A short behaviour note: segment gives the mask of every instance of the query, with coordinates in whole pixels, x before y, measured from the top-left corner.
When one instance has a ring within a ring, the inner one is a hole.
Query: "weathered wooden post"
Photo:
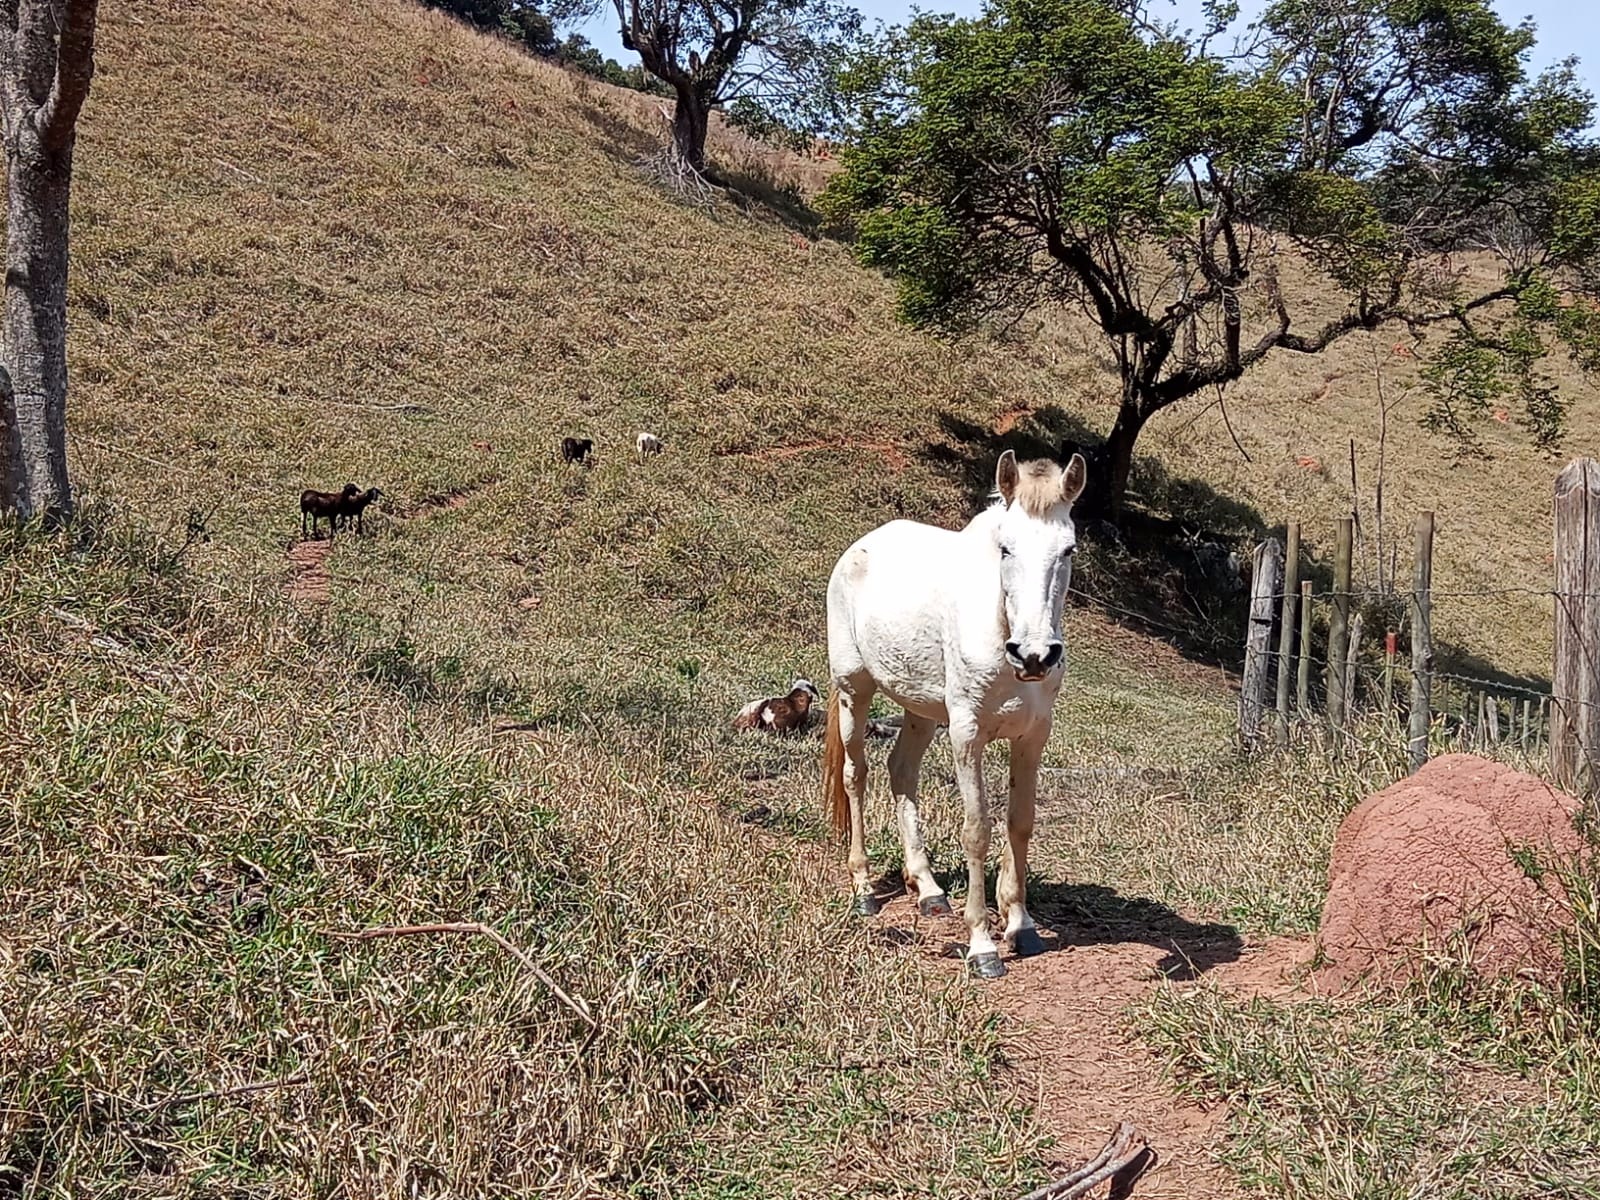
[[[1276,538],[1268,538],[1256,548],[1253,559],[1252,588],[1239,714],[1239,732],[1246,749],[1258,748],[1266,705],[1267,684],[1270,670],[1270,650],[1274,603],[1281,579],[1283,547]]]
[[[1489,745],[1498,745],[1501,739],[1500,735],[1499,700],[1491,693],[1486,696],[1485,700],[1487,719],[1487,732]]]
[[[1383,695],[1383,712],[1386,719],[1392,719],[1394,696],[1394,678],[1397,653],[1397,631],[1391,628],[1385,631],[1384,662],[1382,687]]]
[[[1275,702],[1275,726],[1276,742],[1280,749],[1287,748],[1289,741],[1289,711],[1291,670],[1295,628],[1295,607],[1298,596],[1299,580],[1300,526],[1297,521],[1288,524],[1283,575]],[[1308,648],[1302,644],[1300,654],[1305,657]]]
[[[1415,530],[1413,587],[1411,598],[1411,655],[1412,687],[1409,730],[1409,764],[1412,771],[1420,769],[1428,759],[1428,734],[1431,722],[1431,688],[1433,661],[1431,629],[1431,578],[1434,532],[1434,513],[1425,511],[1417,519]]]
[[[1568,465],[1556,478],[1554,504],[1555,624],[1553,705],[1550,730],[1551,772],[1557,785],[1586,798],[1600,798],[1600,462],[1580,457]]]
[[[1353,540],[1353,520],[1343,517],[1338,523],[1327,663],[1327,702],[1330,725],[1337,730],[1346,717],[1346,682]]]
[[[1521,724],[1519,744],[1525,752],[1531,748],[1531,699],[1525,697],[1521,703]]]
[[[1313,584],[1310,580],[1301,581],[1299,656],[1297,666],[1297,706],[1301,720],[1308,720],[1310,715],[1310,697],[1309,686],[1312,661],[1312,628],[1313,624],[1312,601]]]
[[[1349,624],[1345,679],[1345,708],[1342,718],[1342,723],[1347,729],[1353,725],[1355,717],[1359,678],[1359,656],[1364,628],[1363,615],[1358,611]]]

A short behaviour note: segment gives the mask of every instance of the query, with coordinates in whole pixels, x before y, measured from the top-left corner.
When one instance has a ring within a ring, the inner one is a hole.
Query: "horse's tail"
[[[844,782],[845,748],[840,728],[840,695],[837,685],[831,692],[828,707],[823,764],[823,790],[824,804],[829,813],[833,831],[836,836],[844,836],[848,827],[848,799]]]

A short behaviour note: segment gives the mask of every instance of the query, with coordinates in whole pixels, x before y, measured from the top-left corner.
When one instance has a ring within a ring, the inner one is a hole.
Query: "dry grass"
[[[720,202],[710,213],[669,202],[632,166],[658,135],[649,102],[532,61],[431,14],[389,0],[135,3],[104,13],[101,66],[80,141],[71,299],[76,475],[97,512],[86,552],[7,546],[0,582],[0,1193],[746,1195],[1006,1195],[1037,1179],[1042,1140],[1026,1109],[995,1084],[999,1034],[978,995],[845,921],[835,853],[820,846],[811,743],[732,738],[724,723],[744,700],[823,669],[821,592],[839,549],[889,516],[959,521],[992,463],[997,421],[1023,440],[1106,419],[1104,378],[1069,330],[1010,345],[941,345],[895,324],[889,289],[808,229],[795,204],[827,164],[771,157],[719,130],[712,151],[776,204]],[[1343,767],[1223,768],[1231,709],[1222,674],[1083,608],[1069,616],[1072,680],[1052,747],[1040,883],[1079,878],[1262,930],[1303,928],[1316,909],[1327,837],[1358,784]],[[1368,429],[1354,379],[1307,406],[1332,358],[1245,385],[1229,406],[1256,463],[1238,465],[1214,414],[1158,422],[1144,479],[1175,512],[1212,514],[1210,488],[1235,489],[1270,522],[1297,508],[1317,538],[1347,501],[1340,482],[1300,473],[1296,453],[1340,463],[1346,429]],[[1543,526],[1502,518],[1547,491],[1547,467],[1508,442],[1498,462],[1455,470],[1432,462],[1439,446],[1409,425],[1392,433],[1394,511],[1428,499],[1441,510],[1441,589],[1486,570],[1538,579]],[[349,480],[386,490],[366,539],[341,538],[325,558],[329,602],[286,599],[298,491]],[[489,921],[597,1013],[598,1039],[489,942],[445,937],[344,945],[318,931],[438,919]],[[1440,625],[1513,671],[1538,666],[1537,611],[1509,608],[1505,636],[1440,604]],[[1102,546],[1085,563],[1084,586],[1146,609],[1161,602],[1120,549]],[[938,861],[955,862],[954,805],[928,805]],[[566,468],[555,449],[565,433],[596,439],[594,467]],[[668,452],[641,469],[628,453],[638,428],[663,434]],[[929,757],[929,795],[953,794],[944,749]],[[192,508],[210,532],[173,565]],[[877,805],[876,848],[886,866],[898,852]],[[1182,774],[1129,784],[1128,765]],[[1215,518],[1245,538],[1251,517]]]
[[[566,729],[498,739],[472,719],[474,689],[427,678],[434,697],[419,706],[361,648],[266,612],[220,612],[151,567],[148,552],[102,544],[77,563],[44,546],[8,550],[0,564],[0,794],[0,946],[1,1191],[47,1196],[126,1189],[141,1194],[354,1195],[540,1193],[571,1196],[814,1195],[827,1187],[900,1177],[934,1193],[1006,1194],[1033,1168],[1037,1134],[989,1078],[1000,1053],[991,1019],[965,984],[930,1003],[905,1002],[934,988],[918,955],[877,945],[846,920],[820,853],[787,837],[758,836],[714,801],[725,782],[705,734],[668,721],[604,748]],[[442,936],[346,944],[326,932],[440,920],[489,921],[594,1013],[596,1034],[489,940]]]

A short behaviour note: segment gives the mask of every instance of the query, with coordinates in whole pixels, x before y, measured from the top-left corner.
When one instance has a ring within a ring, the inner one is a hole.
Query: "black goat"
[[[360,487],[350,482],[339,494],[308,489],[302,492],[300,502],[302,517],[302,537],[307,536],[307,518],[310,517],[310,536],[316,537],[318,521],[326,519],[329,526],[329,536],[332,537],[337,527],[337,521],[345,513],[345,506],[361,494]]]
[[[568,463],[580,463],[586,461],[592,449],[593,444],[592,439],[581,439],[569,436],[562,439],[562,457]]]
[[[362,492],[358,490],[353,496],[348,492],[341,498],[340,515],[347,528],[351,519],[354,518],[358,535],[364,532],[363,516],[365,509],[377,500],[382,494],[381,489],[374,487]]]

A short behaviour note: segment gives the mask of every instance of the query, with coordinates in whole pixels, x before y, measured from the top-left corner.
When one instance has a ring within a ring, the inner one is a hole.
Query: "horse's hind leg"
[[[836,684],[840,694],[839,730],[845,749],[844,784],[849,810],[849,846],[848,863],[851,873],[856,915],[871,916],[880,911],[883,905],[872,893],[865,847],[864,806],[868,769],[865,745],[869,709],[876,688],[869,677],[858,677]]]
[[[904,871],[908,881],[915,884],[921,913],[926,916],[951,913],[951,907],[943,890],[934,879],[919,827],[918,798],[920,769],[926,752],[937,730],[936,722],[907,713],[888,757],[888,770],[904,847]]]
[[[1034,828],[1038,771],[1048,733],[1048,728],[1042,732],[1013,740],[1011,744],[1010,783],[1007,810],[1007,833],[996,891],[997,907],[1006,921],[1004,938],[1011,942],[1013,952],[1020,957],[1040,953],[1044,948],[1026,905],[1029,842]]]

